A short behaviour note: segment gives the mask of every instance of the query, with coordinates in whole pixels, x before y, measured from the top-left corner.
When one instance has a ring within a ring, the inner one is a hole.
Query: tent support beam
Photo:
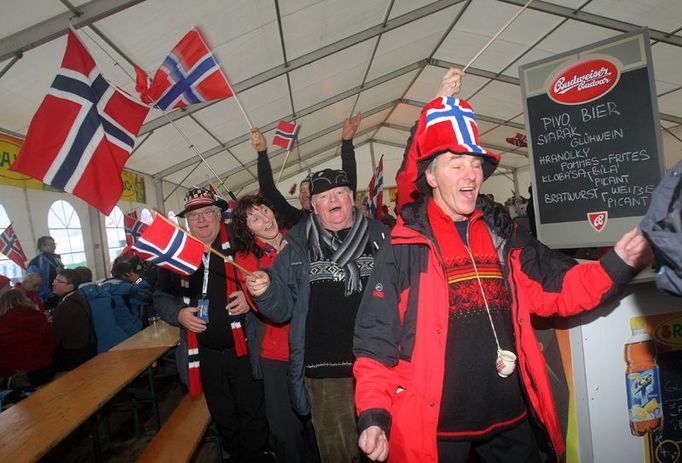
[[[77,7],[80,14],[76,15],[70,11],[58,15],[8,36],[0,39],[0,62],[4,61],[55,39],[67,33],[69,25],[77,29],[94,23],[144,1],[145,0],[94,0]]]

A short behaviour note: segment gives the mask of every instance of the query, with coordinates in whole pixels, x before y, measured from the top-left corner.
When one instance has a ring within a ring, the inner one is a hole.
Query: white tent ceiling
[[[520,0],[97,0],[1,0],[0,11],[0,102],[0,130],[17,135],[25,134],[32,116],[56,74],[65,46],[65,33],[69,23],[82,31],[82,37],[106,78],[134,95],[132,62],[153,73],[177,41],[191,28],[199,26],[229,78],[253,124],[271,140],[277,121],[295,119],[302,125],[298,144],[283,178],[288,178],[337,156],[342,122],[349,114],[361,111],[364,117],[354,143],[402,147],[422,105],[431,99],[447,67],[465,65],[526,2]],[[525,130],[517,66],[645,26],[650,28],[659,108],[668,167],[682,155],[682,0],[537,0],[469,67],[461,95],[476,109],[483,144],[504,155],[501,165],[510,169],[528,165],[526,149],[514,149],[504,139]],[[151,112],[138,137],[136,150],[126,167],[172,183],[188,186],[212,180],[209,170],[189,147],[183,133],[233,191],[255,190],[255,154],[248,143],[248,126],[233,98],[171,112],[167,117],[157,111]],[[283,151],[271,149],[271,161],[276,171],[283,161]]]

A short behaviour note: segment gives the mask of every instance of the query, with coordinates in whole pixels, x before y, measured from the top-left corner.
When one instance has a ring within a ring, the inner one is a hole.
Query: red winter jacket
[[[286,362],[289,360],[289,346],[288,341],[289,323],[275,323],[265,318],[261,318],[265,327],[265,332],[260,347],[260,356],[264,358]],[[245,253],[241,251],[236,254],[236,262],[249,271],[253,271],[264,268],[269,268],[272,264],[277,256],[277,252],[268,252],[266,243],[256,237],[256,242],[259,247],[265,251],[263,256],[259,258],[252,252]],[[246,290],[244,293],[251,308],[258,312],[257,306],[253,302],[249,293]],[[246,288],[245,276],[243,272],[239,272],[239,276],[243,287]],[[281,231],[284,235],[287,229],[282,229]]]
[[[362,430],[376,424],[389,433],[389,462],[438,462],[436,435],[442,390],[448,323],[448,286],[441,258],[426,218],[425,202],[406,205],[391,235],[391,246],[383,246],[376,258],[375,266],[357,316],[354,342],[356,390],[356,404],[359,417],[358,428]],[[564,451],[564,444],[555,408],[544,358],[531,325],[530,314],[542,316],[570,316],[596,307],[634,276],[634,272],[612,251],[598,262],[579,265],[572,259],[549,249],[509,223],[503,226],[497,215],[484,217],[478,209],[471,218],[470,234],[490,233],[499,255],[512,298],[512,311],[519,371],[534,413],[549,436],[557,459]]]
[[[31,307],[12,309],[0,318],[0,377],[10,376],[20,370],[31,372],[47,367],[52,363],[52,357],[54,349],[54,340],[52,331],[43,312]]]

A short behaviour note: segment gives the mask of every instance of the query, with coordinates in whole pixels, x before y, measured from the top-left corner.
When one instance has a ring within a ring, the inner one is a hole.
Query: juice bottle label
[[[641,422],[658,419],[662,416],[660,385],[657,367],[637,372],[626,373],[627,396],[630,421],[635,422]]]

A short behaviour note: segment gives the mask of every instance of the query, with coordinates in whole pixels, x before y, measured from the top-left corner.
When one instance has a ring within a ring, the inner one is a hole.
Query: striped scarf
[[[366,247],[369,237],[369,222],[357,208],[353,208],[353,225],[345,238],[341,241],[321,225],[316,214],[312,214],[308,217],[306,225],[306,234],[308,243],[310,260],[313,262],[328,259],[344,269],[345,290],[343,295],[348,296],[355,292],[362,292],[362,286],[359,270],[355,260],[361,256]]]
[[[185,330],[187,337],[188,361],[189,391],[191,396],[201,395],[202,389],[200,374],[199,348],[197,334],[189,330]],[[248,354],[245,333],[238,316],[231,317],[230,324],[234,341],[236,357],[241,357]],[[225,276],[230,275],[229,271],[233,271],[234,279],[226,278],[226,300],[229,300],[229,294],[237,290],[237,277],[233,266],[227,261],[225,261]],[[230,245],[227,227],[223,222],[220,229],[221,237],[221,246],[223,254],[227,254],[230,249]],[[189,291],[189,275],[183,275],[181,279],[181,286],[186,296],[182,298],[186,304],[190,304]]]

